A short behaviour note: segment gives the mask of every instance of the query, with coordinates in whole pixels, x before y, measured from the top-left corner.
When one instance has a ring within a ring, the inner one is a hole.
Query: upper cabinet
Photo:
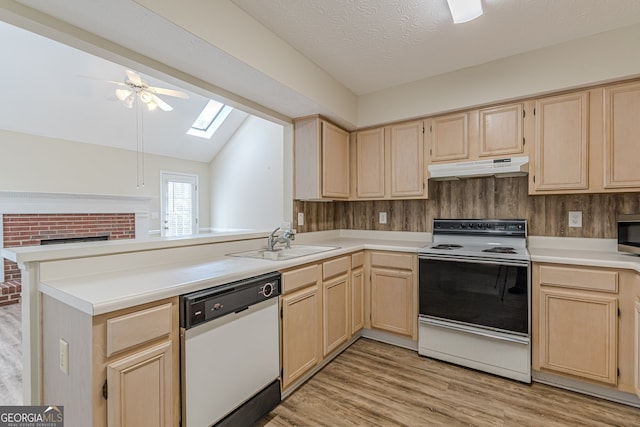
[[[424,121],[413,121],[405,123],[363,131],[357,132],[353,140],[354,148],[352,152],[354,157],[353,166],[354,185],[355,189],[353,197],[358,200],[369,199],[398,199],[427,198],[428,194],[425,172],[426,168],[426,158],[424,144]]]
[[[355,170],[356,176],[356,189],[355,193],[357,198],[383,198],[385,194],[385,128],[377,128],[371,130],[363,131],[356,134],[355,144],[356,148],[355,152],[356,166]]]
[[[300,200],[341,199],[348,199],[350,195],[349,183],[350,179],[349,146],[349,136],[348,132],[317,116],[299,119],[294,121],[295,183],[295,198]]]
[[[588,188],[589,108],[589,92],[579,92],[540,99],[536,101],[536,122],[535,131],[536,135],[534,169],[531,181],[534,191],[557,190],[583,190]]]
[[[604,189],[636,189],[640,187],[640,171],[637,154],[640,150],[640,100],[640,83],[627,84],[613,86],[604,89]]]
[[[469,113],[459,113],[432,118],[429,122],[430,146],[430,160],[432,163],[444,161],[462,160],[469,158],[469,137],[468,133],[469,127]]]
[[[429,144],[430,163],[467,161],[468,160],[484,160],[490,158],[508,157],[525,154],[525,103],[515,103],[435,117],[428,120]]]
[[[524,150],[523,121],[524,115],[523,104],[511,104],[509,105],[483,109],[479,110],[479,123],[480,127],[479,136],[479,157],[502,155],[522,154]]]

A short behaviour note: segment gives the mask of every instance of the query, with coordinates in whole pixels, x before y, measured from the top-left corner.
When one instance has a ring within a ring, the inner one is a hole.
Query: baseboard
[[[532,375],[533,381],[580,393],[615,402],[631,406],[640,408],[640,399],[633,394],[620,391],[595,384],[584,382],[576,379],[568,378],[550,373],[533,370]]]

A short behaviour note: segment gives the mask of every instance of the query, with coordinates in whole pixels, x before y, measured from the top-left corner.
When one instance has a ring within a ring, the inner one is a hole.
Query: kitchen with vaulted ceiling
[[[520,425],[640,425],[640,138],[640,5],[636,1],[524,2],[478,0],[466,16],[454,0],[383,2],[221,0],[217,2],[125,0],[88,5],[79,1],[0,0],[0,31],[15,42],[6,49],[0,127],[0,249],[3,260],[0,307],[0,415],[28,405],[63,408],[67,426]]]

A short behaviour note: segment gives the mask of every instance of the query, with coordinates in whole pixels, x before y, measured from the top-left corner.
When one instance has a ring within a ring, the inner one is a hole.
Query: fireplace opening
[[[100,236],[73,237],[62,238],[44,239],[40,240],[40,245],[66,244],[67,243],[78,243],[98,241],[105,241],[109,240],[109,235],[102,235]]]

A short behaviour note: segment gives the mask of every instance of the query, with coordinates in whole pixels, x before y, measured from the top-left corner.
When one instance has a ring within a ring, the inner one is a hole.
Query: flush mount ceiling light
[[[452,15],[454,23],[463,23],[468,22],[482,15],[483,12],[481,0],[447,0],[448,5]]]

